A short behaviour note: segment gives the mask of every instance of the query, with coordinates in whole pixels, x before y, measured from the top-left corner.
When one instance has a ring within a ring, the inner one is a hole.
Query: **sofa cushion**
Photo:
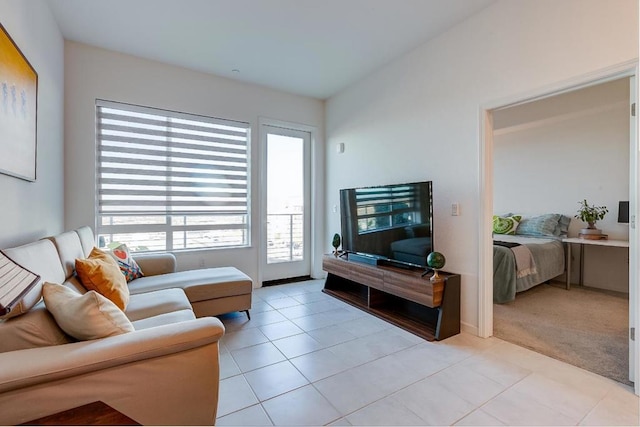
[[[156,327],[195,319],[196,317],[194,313],[191,309],[186,309],[167,313],[161,314],[132,322],[135,329],[138,330],[146,329]]]
[[[59,257],[61,263],[64,269],[65,275],[65,279],[73,275],[75,267],[75,260],[78,258],[86,258],[78,235],[75,231],[68,231],[49,238],[55,244]],[[55,283],[62,283],[60,281]]]
[[[250,277],[233,267],[220,267],[183,271],[155,276],[147,276],[134,280],[128,284],[131,294],[146,292],[174,287],[183,289],[191,302],[201,301],[238,295],[250,294],[252,290],[252,282]]]
[[[21,316],[0,322],[0,352],[12,351],[38,347],[50,346],[68,343],[73,341],[62,330],[58,325],[42,302],[28,312]]]
[[[116,304],[120,309],[124,310],[127,306],[129,299],[129,290],[124,276],[121,272],[116,261],[109,254],[98,249],[94,248],[87,259],[76,259],[75,263],[77,275],[85,288],[96,291]]]
[[[151,317],[180,310],[191,310],[191,305],[183,290],[175,288],[155,291],[139,294],[131,295],[129,303],[125,312],[126,315],[132,322]]]
[[[62,330],[78,340],[86,340],[97,339],[121,334],[134,331],[133,326],[126,316],[115,304],[95,291],[90,291],[82,295],[65,286],[46,282],[43,286],[43,295],[46,308],[51,313]]]
[[[63,285],[70,288],[81,294],[83,294],[87,292],[87,290],[83,285],[77,275],[74,275],[63,282]]]
[[[89,226],[84,226],[74,230],[78,235],[83,251],[84,257],[87,257],[95,246],[95,239],[93,231]]]
[[[45,281],[62,282],[65,276],[56,248],[52,241],[44,239],[21,246],[2,250],[4,253],[15,262],[30,271],[41,276],[41,280],[24,296],[18,305],[12,309],[13,316],[27,311],[41,300],[42,292],[42,285]],[[11,313],[6,317],[11,317]]]
[[[172,273],[177,271],[177,262],[175,256],[170,253],[136,253],[133,257],[142,270],[145,276],[152,276],[162,274]]]

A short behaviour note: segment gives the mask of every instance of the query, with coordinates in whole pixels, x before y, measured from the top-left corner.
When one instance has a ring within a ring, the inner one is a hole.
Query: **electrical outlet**
[[[458,203],[453,203],[451,207],[452,209],[452,213],[451,211],[452,216],[459,216],[460,214],[460,207]]]

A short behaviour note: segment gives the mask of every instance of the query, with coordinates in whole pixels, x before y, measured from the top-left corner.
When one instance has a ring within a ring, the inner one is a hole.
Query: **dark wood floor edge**
[[[271,286],[298,282],[310,280],[312,279],[310,275],[306,275],[304,276],[300,276],[273,280],[265,281],[262,282],[262,286]]]

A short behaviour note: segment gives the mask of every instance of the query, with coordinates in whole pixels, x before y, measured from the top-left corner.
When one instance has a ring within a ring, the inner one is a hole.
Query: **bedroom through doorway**
[[[631,386],[629,331],[629,249],[624,247],[605,247],[573,244],[571,281],[568,285],[565,271],[567,243],[561,239],[577,236],[586,225],[574,217],[581,201],[607,207],[609,213],[597,224],[611,240],[629,241],[629,224],[618,222],[618,202],[630,200],[632,168],[630,150],[631,131],[629,112],[633,79],[627,76],[492,111],[493,197],[493,214],[511,222],[515,236],[494,233],[493,240],[509,242],[506,246],[497,242],[494,251],[493,335],[500,338]],[[500,256],[513,251],[518,268],[505,274],[497,265],[506,263]],[[581,269],[581,249],[585,258]]]

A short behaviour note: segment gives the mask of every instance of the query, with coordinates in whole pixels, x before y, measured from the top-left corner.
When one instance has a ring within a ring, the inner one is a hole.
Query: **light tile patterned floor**
[[[464,333],[440,342],[428,342],[321,292],[323,281],[315,280],[254,290],[250,322],[243,312],[222,316],[227,331],[221,342],[220,372],[221,376],[217,425],[578,425],[640,425],[638,397],[626,386],[495,338],[482,339]]]

